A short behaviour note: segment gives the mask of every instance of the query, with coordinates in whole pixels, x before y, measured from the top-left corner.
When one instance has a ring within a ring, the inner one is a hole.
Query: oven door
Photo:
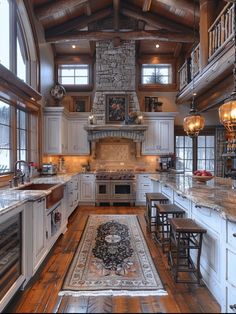
[[[111,185],[111,189],[112,197],[114,200],[128,200],[126,201],[132,200],[134,199],[134,195],[133,182],[131,181],[112,181]]]
[[[102,200],[107,201],[105,200],[109,201],[110,199],[110,181],[106,181],[108,180],[104,181],[96,181],[96,188],[95,186],[96,192],[96,201]]]

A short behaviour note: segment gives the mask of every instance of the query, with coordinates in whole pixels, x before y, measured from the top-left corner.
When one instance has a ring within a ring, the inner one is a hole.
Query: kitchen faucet
[[[19,182],[19,179],[21,179],[21,183],[24,184],[24,178],[26,174],[27,173],[22,172],[22,170],[17,168],[17,165],[23,163],[28,167],[28,172],[26,178],[26,182],[29,182],[30,180],[30,167],[28,163],[26,161],[22,160],[19,160],[15,162],[14,167],[14,172],[13,183],[14,187],[17,187]]]

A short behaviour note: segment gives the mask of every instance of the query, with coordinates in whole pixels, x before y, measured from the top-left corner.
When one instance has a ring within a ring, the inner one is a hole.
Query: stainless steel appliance
[[[46,175],[56,175],[57,173],[57,165],[55,164],[50,163],[46,163],[42,165],[42,170],[41,174]]]
[[[157,171],[168,171],[173,168],[174,168],[174,160],[172,155],[164,155],[166,156],[162,155],[164,156],[160,156],[158,160]]]
[[[95,199],[97,206],[101,203],[107,203],[111,204],[118,203],[129,203],[134,204],[135,200],[135,175],[132,171],[122,170],[124,171],[118,170],[120,171],[104,171],[96,173],[95,190]]]
[[[22,275],[23,270],[22,259],[22,249],[23,251],[22,242],[22,213],[19,213],[5,221],[0,224],[0,304],[7,293]]]

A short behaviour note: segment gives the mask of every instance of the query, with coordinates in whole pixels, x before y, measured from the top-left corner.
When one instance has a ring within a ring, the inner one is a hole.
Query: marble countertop
[[[210,208],[217,211],[223,218],[231,221],[236,222],[236,190],[233,190],[231,184],[231,179],[216,177],[209,181],[205,183],[199,183],[190,175],[172,174],[168,174],[165,173],[161,174],[155,174],[150,176],[151,180],[158,181],[170,187],[179,194],[186,196],[190,200],[200,206]]]

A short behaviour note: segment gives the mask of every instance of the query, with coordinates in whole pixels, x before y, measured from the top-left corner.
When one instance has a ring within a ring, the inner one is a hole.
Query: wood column
[[[214,21],[215,15],[215,0],[200,0],[200,23],[199,27],[200,39],[200,71],[202,71],[208,63],[209,47],[208,30],[211,25]]]

